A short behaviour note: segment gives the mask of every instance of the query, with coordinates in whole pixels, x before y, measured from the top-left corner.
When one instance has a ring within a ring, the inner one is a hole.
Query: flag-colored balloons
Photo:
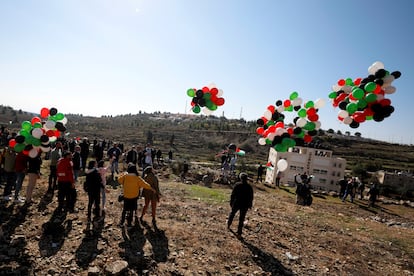
[[[187,90],[187,95],[192,98],[191,104],[191,108],[193,112],[197,114],[203,111],[206,115],[210,115],[214,111],[220,106],[224,105],[225,100],[222,96],[224,92],[213,85],[209,85],[200,89],[191,88]]]

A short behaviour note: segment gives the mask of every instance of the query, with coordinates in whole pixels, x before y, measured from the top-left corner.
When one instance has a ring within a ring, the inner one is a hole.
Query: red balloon
[[[275,125],[276,128],[284,128],[284,123],[282,122],[277,122]]]
[[[310,116],[315,115],[317,111],[316,110],[314,107],[309,107],[311,108],[308,108],[306,112],[308,116]]]
[[[264,132],[264,128],[263,127],[259,127],[256,129],[256,133],[260,135],[262,135]]]
[[[214,87],[214,88],[211,89],[210,92],[212,95],[217,95],[218,91],[218,89]]]
[[[275,111],[275,106],[274,105],[270,105],[267,107],[267,111],[268,110],[272,113],[276,112]]]
[[[362,78],[358,78],[354,80],[354,84],[357,86],[359,86],[362,80]]]
[[[225,101],[224,98],[220,98],[222,97],[218,98],[217,99],[215,103],[218,107],[219,106],[223,105]]]
[[[293,133],[293,128],[290,127],[288,128],[287,129],[288,134],[292,135]]]
[[[272,133],[276,131],[276,126],[274,125],[272,125],[268,127],[268,132],[271,132]]]
[[[45,107],[43,108],[42,108],[40,112],[40,116],[43,118],[47,118],[49,115],[49,109]]]
[[[31,120],[31,124],[34,125],[36,123],[41,122],[41,119],[38,117],[33,117]]]
[[[365,121],[366,120],[366,116],[364,112],[355,112],[353,115],[353,120],[356,122],[361,123]]]
[[[10,139],[9,142],[9,147],[14,148],[16,144],[16,143],[15,139]]]
[[[375,89],[374,89],[373,93],[378,94],[380,94],[382,90],[381,86],[377,84]]]
[[[54,130],[48,130],[46,133],[46,134],[48,137],[52,137],[56,135],[55,134]]]
[[[311,136],[307,134],[306,134],[303,139],[304,139],[304,142],[308,143],[312,141],[312,136]]]
[[[206,93],[210,91],[208,87],[203,87],[202,89],[203,93]]]
[[[313,115],[309,115],[308,118],[309,120],[313,122],[318,121],[319,117],[317,114],[311,114]]]
[[[347,82],[343,79],[339,79],[341,80],[337,80],[339,81],[337,82],[339,86],[344,86],[346,83]]]
[[[287,99],[287,100],[284,101],[284,107],[289,107],[291,105],[291,101]]]
[[[382,104],[380,105],[384,107],[386,106],[390,106],[391,104],[391,100],[389,99],[384,99],[386,98],[383,99],[378,103]]]

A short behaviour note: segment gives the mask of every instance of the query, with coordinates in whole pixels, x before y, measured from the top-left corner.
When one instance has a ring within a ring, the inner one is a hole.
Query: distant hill
[[[257,141],[259,137],[256,133],[257,126],[255,121],[236,120],[223,117],[196,115],[188,115],[156,112],[152,113],[128,114],[116,116],[89,117],[78,114],[65,114],[68,120],[66,138],[84,137],[116,141],[124,143],[127,148],[133,144],[144,146],[148,141],[166,154],[171,148],[177,158],[204,161],[218,161],[216,154],[223,150],[228,143],[233,143],[246,152],[246,156],[240,159],[240,163],[253,166],[267,161],[268,147],[259,145]],[[349,132],[344,135],[330,129],[329,131],[320,130],[318,135],[314,137],[313,142],[307,146],[319,147],[333,151],[334,155],[345,158],[347,162],[347,169],[352,171],[356,167],[371,171],[382,169],[390,171],[414,171],[414,147],[410,145],[393,144],[381,141],[349,135]],[[33,113],[20,110],[16,110],[11,107],[0,105],[0,123],[4,126],[15,132],[20,130],[22,122],[38,115]]]

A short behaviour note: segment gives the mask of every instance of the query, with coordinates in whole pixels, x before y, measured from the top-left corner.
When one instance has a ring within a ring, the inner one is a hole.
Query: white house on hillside
[[[270,184],[274,184],[275,182],[277,171],[277,163],[280,159],[284,159],[287,161],[288,165],[287,169],[281,174],[280,185],[295,186],[294,177],[296,174],[305,172],[309,175],[313,175],[314,177],[311,183],[312,187],[316,190],[335,191],[339,192],[338,181],[344,177],[346,164],[346,160],[342,158],[333,157],[332,151],[328,150],[304,147],[293,147],[287,152],[277,152],[274,148],[270,148],[269,153],[268,160],[274,167],[274,169],[267,169],[265,181]]]

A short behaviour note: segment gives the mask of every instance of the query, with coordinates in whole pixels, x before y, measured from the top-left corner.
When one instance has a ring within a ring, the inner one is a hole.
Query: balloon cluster
[[[191,106],[192,111],[197,114],[202,110],[206,115],[210,115],[213,111],[217,110],[218,106],[222,106],[226,100],[222,97],[223,93],[222,89],[217,89],[214,85],[209,87],[204,87],[201,89],[197,89],[191,88],[187,90],[187,96],[192,97]]]
[[[37,156],[40,151],[46,152],[50,151],[50,142],[55,142],[62,132],[66,131],[65,123],[67,123],[67,119],[64,114],[58,112],[57,108],[42,108],[39,116],[34,117],[29,121],[23,121],[21,125],[21,129],[15,138],[9,140],[9,146],[17,152],[22,152],[33,158]]]
[[[298,141],[308,143],[312,141],[312,136],[316,135],[321,125],[318,113],[319,108],[323,107],[325,103],[323,99],[318,99],[315,101],[308,101],[303,104],[303,100],[299,96],[297,92],[292,92],[289,99],[276,101],[276,105],[269,105],[261,118],[257,119],[257,126],[256,133],[262,136],[257,142],[261,145],[269,145],[279,152],[286,152],[290,147],[294,147]],[[289,125],[285,124],[285,118],[284,111],[291,112],[296,111],[297,115]]]
[[[394,108],[391,104],[391,100],[384,97],[388,94],[392,94],[397,90],[391,83],[402,75],[399,71],[390,72],[384,69],[384,63],[377,61],[368,68],[369,75],[365,78],[357,78],[353,81],[351,78],[341,79],[332,87],[333,91],[329,94],[333,107],[339,107],[338,118],[343,123],[348,125],[352,128],[358,128],[360,124],[368,120],[372,120],[379,122],[390,116],[394,112]]]

